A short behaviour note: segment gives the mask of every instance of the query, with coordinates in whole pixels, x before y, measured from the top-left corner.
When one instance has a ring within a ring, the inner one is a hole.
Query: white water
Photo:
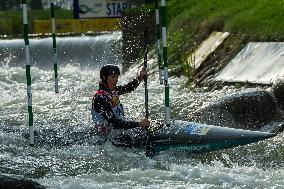
[[[284,42],[249,42],[242,50],[221,72],[217,74],[215,80],[219,81],[236,82],[245,82],[267,84],[272,84],[284,76]]]
[[[196,155],[192,154],[177,154],[164,152],[153,159],[146,158],[143,151],[131,149],[126,150],[107,144],[100,146],[93,146],[91,141],[74,138],[72,134],[87,129],[91,126],[90,106],[92,94],[96,89],[99,80],[97,67],[74,61],[69,65],[65,61],[59,70],[60,82],[60,94],[54,94],[53,70],[42,69],[40,64],[36,67],[32,67],[32,81],[34,124],[36,131],[51,131],[45,133],[44,139],[37,141],[35,147],[30,147],[24,133],[28,131],[25,71],[24,67],[9,66],[11,62],[1,59],[0,80],[0,137],[0,169],[1,173],[21,175],[35,180],[48,188],[77,189],[116,188],[205,188],[284,188],[283,179],[284,175],[283,168],[284,153],[283,148],[282,135],[259,143],[233,149]],[[222,96],[238,91],[237,89],[229,89],[208,93],[192,93],[183,88],[186,78],[170,78],[172,117],[185,120],[194,109],[204,106]],[[164,87],[159,84],[157,72],[149,77],[149,90],[150,112],[152,119],[160,119],[163,115],[163,93]],[[121,101],[124,103],[127,115],[135,120],[144,116],[144,87],[141,83],[135,92],[122,97]],[[121,83],[125,83],[135,76],[138,67],[134,67],[121,77]]]

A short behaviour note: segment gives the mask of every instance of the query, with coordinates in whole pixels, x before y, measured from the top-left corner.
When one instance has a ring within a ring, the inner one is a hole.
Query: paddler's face
[[[116,87],[118,80],[118,74],[110,74],[107,78],[107,82],[108,86],[111,90],[115,90],[116,88]]]

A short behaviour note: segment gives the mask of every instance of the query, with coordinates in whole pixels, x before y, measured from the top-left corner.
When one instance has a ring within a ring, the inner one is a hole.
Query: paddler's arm
[[[133,91],[138,87],[140,83],[144,78],[145,77],[147,77],[147,71],[144,67],[140,70],[139,75],[136,79],[134,79],[130,82],[127,84],[123,86],[117,86],[116,90],[118,94],[119,95],[126,94],[124,93],[129,93]]]
[[[150,123],[150,122],[147,118],[143,118],[140,122],[126,121],[121,120],[122,122],[118,124],[113,124],[115,129],[129,129],[138,127],[145,128],[149,127]]]
[[[137,76],[137,78],[132,80],[132,81],[127,84],[123,86],[117,86],[116,90],[118,94],[118,95],[122,95],[126,93],[129,93],[133,91],[139,86],[140,82],[140,80],[138,78]]]

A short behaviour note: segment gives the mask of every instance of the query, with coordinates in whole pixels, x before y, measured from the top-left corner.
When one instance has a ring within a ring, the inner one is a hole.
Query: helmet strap
[[[103,76],[102,82],[108,87],[107,78],[109,76]]]

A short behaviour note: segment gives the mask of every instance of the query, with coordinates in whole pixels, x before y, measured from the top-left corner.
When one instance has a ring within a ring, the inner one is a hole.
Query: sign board
[[[121,17],[121,13],[125,10],[131,8],[131,4],[126,0],[95,0],[97,1],[91,0],[79,0],[79,18],[116,18]]]
[[[56,19],[56,33],[74,33],[95,32],[108,31],[121,30],[121,19],[119,18],[98,18],[96,19]],[[51,26],[51,20],[35,20],[35,33],[52,33]]]
[[[108,31],[121,30],[121,16],[122,12],[128,9],[136,7],[144,4],[145,0],[74,0],[74,17],[77,19],[56,19],[56,33],[82,33],[91,31],[94,32]],[[35,20],[35,33],[51,33],[51,20]]]

